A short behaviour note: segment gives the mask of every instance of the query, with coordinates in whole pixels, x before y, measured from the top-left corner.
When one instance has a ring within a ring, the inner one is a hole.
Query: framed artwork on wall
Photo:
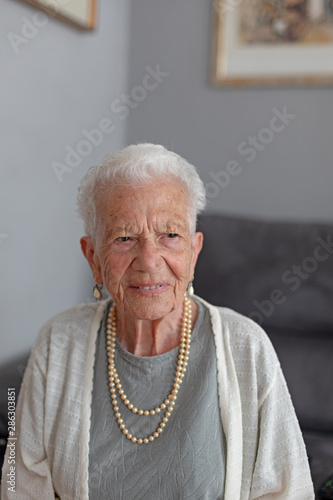
[[[325,85],[323,86],[333,86],[333,0],[214,0],[214,23],[212,77],[213,84],[217,86],[237,87]]]
[[[44,12],[50,17],[55,17],[77,28],[87,30],[91,30],[96,27],[97,13],[97,0],[22,0],[41,10]]]

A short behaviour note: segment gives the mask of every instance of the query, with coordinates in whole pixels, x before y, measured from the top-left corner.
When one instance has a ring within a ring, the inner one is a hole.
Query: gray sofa
[[[316,491],[327,477],[333,474],[333,225],[277,222],[213,215],[204,215],[199,220],[198,229],[204,233],[204,246],[197,264],[194,284],[195,292],[213,304],[229,307],[249,316],[263,327],[274,345],[287,381],[306,444],[311,470]]]
[[[196,293],[212,303],[232,308],[252,318],[263,326],[276,349],[288,384],[306,443],[315,489],[333,473],[333,247],[333,225],[272,222],[211,215],[205,215],[200,218],[197,228],[204,233],[204,247],[198,261],[194,283]],[[23,356],[0,368],[0,441],[3,453],[7,430],[7,387],[16,386],[18,392],[27,356]]]

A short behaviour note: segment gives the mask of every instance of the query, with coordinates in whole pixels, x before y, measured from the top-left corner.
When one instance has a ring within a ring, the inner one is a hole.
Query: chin
[[[175,309],[175,300],[170,301],[163,301],[158,298],[150,297],[152,298],[143,298],[139,300],[133,301],[128,302],[126,309],[128,313],[137,319],[142,320],[148,320],[152,321],[161,319],[165,317]]]
[[[164,307],[158,307],[151,305],[153,306],[150,306],[136,307],[133,311],[132,315],[137,319],[142,320],[148,320],[152,321],[162,319],[168,315],[171,311],[170,307],[168,309]]]

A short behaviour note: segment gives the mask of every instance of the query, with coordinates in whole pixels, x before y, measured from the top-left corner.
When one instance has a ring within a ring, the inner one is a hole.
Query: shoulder
[[[217,341],[220,338],[224,345],[229,347],[231,350],[246,351],[248,355],[252,352],[275,360],[277,360],[275,351],[265,331],[255,322],[251,319],[231,309],[212,305],[202,299],[198,299],[205,305],[209,311],[214,335]]]
[[[252,336],[259,340],[266,339],[267,336],[263,329],[255,322],[251,319],[232,309],[225,307],[216,306],[209,303],[200,297],[196,297],[208,310],[210,314],[213,328],[219,326],[224,329],[228,328],[232,331],[233,335],[246,336]]]
[[[202,301],[209,311],[215,344],[219,371],[226,371],[225,378],[229,380],[235,375],[243,398],[248,398],[249,392],[254,390],[258,395],[258,400],[262,401],[274,384],[277,379],[278,374],[281,373],[280,364],[276,353],[270,340],[264,330],[256,323],[252,320],[237,312],[228,308],[214,306],[204,301]]]
[[[60,326],[65,325],[73,324],[78,325],[82,325],[88,322],[92,321],[101,303],[87,303],[74,306],[58,313],[52,317],[42,326],[41,331],[48,331]],[[105,304],[108,301],[104,301]]]
[[[251,338],[253,341],[264,342],[264,343],[269,339],[266,333],[259,324],[254,321],[250,318],[238,312],[228,308],[222,307],[216,307],[217,311],[220,316],[222,324],[225,330],[227,328],[234,338]]]
[[[65,350],[76,345],[83,347],[87,344],[90,332],[95,323],[95,328],[98,329],[102,320],[104,312],[108,305],[109,301],[104,301],[100,303],[94,303],[82,304],[72,307],[61,312],[52,317],[41,327],[35,343],[35,351],[44,352],[54,349],[61,351]]]

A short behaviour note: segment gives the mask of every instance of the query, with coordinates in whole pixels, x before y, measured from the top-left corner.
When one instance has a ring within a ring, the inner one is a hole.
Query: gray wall
[[[241,215],[302,220],[306,219],[333,221],[333,89],[256,89],[238,90],[213,88],[209,82],[212,29],[212,2],[205,0],[136,0],[132,3],[130,51],[130,88],[134,87],[142,77],[143,69],[147,63],[153,61],[170,74],[164,80],[159,93],[146,101],[132,113],[128,131],[128,142],[148,141],[161,143],[181,154],[198,166],[206,183],[215,182],[215,187],[210,184],[208,191],[210,196],[208,210]],[[285,106],[288,114],[296,115],[281,131],[274,134],[273,138],[261,133],[262,129],[268,127],[274,115],[273,109],[283,112]],[[244,154],[249,136],[258,137],[258,133],[265,139],[272,139],[262,150]],[[224,173],[230,161],[238,162],[237,174],[229,177]],[[211,176],[218,175],[220,186]]]
[[[98,29],[91,33],[79,32],[52,18],[35,32],[28,30],[25,19],[32,20],[36,11],[25,4],[11,0],[2,0],[0,25],[2,65],[1,78],[1,164],[0,232],[1,278],[0,282],[1,334],[0,362],[30,347],[42,323],[52,315],[79,302],[92,300],[90,272],[78,247],[83,225],[74,213],[77,184],[84,172],[106,154],[130,142],[147,141],[161,143],[181,154],[198,166],[206,183],[211,183],[208,210],[273,218],[333,220],[333,202],[331,190],[333,182],[332,154],[333,150],[333,89],[317,89],[220,90],[212,88],[209,79],[212,14],[211,2],[207,0],[141,0],[116,2],[100,0]],[[61,163],[66,167],[66,147],[75,149],[85,137],[82,131],[97,128],[103,118],[111,119],[115,128],[112,132],[103,134],[101,142],[86,155],[76,160],[77,166],[57,177],[52,167],[53,162]],[[269,125],[275,108],[282,113],[284,106],[289,114],[296,115],[251,162],[251,155],[238,152],[239,145]],[[26,43],[19,43],[16,54],[8,38],[9,33],[30,35]],[[225,172],[230,161],[238,162],[238,174],[227,179]],[[163,75],[154,79],[151,75],[158,66]],[[128,92],[131,97],[129,106],[123,103]]]
[[[0,282],[1,334],[0,362],[30,348],[42,323],[55,313],[82,301],[92,300],[90,271],[81,253],[79,239],[83,232],[81,222],[75,214],[75,201],[78,182],[83,173],[110,151],[123,147],[126,121],[110,110],[111,103],[127,89],[128,16],[128,1],[115,2],[100,0],[98,29],[92,32],[81,32],[52,18],[35,17],[36,10],[24,3],[7,0],[1,1],[0,31],[2,64],[1,73],[1,134],[0,236],[1,278]],[[58,161],[66,166],[66,147],[77,148],[79,142],[85,139],[82,130],[90,131],[98,126],[103,118],[112,119],[115,129],[100,136],[96,134],[95,143],[99,145],[81,150],[87,155],[72,161],[78,166],[57,177],[51,163]],[[28,25],[27,21],[45,25],[36,29]],[[25,37],[22,41],[9,33]]]

